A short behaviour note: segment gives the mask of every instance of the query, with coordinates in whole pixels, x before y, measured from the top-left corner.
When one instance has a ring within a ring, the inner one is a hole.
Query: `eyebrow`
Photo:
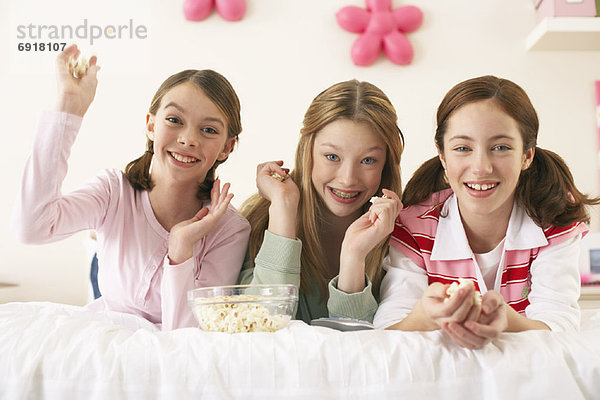
[[[365,149],[365,152],[368,152],[377,150],[381,151],[385,151],[387,150],[379,146],[373,146]],[[340,150],[340,147],[333,144],[334,143],[324,142],[326,143],[322,143],[321,146],[326,146],[331,147],[336,150]]]
[[[503,134],[499,134],[490,138],[490,140],[511,140],[509,141],[517,140],[514,137]],[[449,141],[456,140],[468,140],[472,141],[475,140],[472,136],[466,135],[457,135],[453,136],[448,139]]]
[[[167,104],[166,104],[164,108],[166,109],[170,107],[172,107],[176,109],[182,113],[185,114],[185,109],[178,104],[172,101]],[[224,127],[225,125],[221,118],[208,116],[203,118],[203,120],[217,123]]]

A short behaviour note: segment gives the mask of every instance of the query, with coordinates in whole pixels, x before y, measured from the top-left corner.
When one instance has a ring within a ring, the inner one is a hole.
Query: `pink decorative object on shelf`
[[[538,20],[548,17],[596,17],[596,0],[533,0],[534,6],[536,9]]]
[[[413,49],[405,34],[415,31],[421,26],[423,18],[422,11],[416,6],[405,6],[392,10],[392,0],[366,0],[366,9],[354,6],[348,6],[341,9],[336,15],[337,22],[344,29],[350,32],[361,34],[352,46],[351,57],[355,64],[361,66],[367,66],[374,63],[382,49],[387,57],[393,62],[400,65],[410,64],[413,58]]]
[[[209,16],[214,6],[223,19],[230,21],[237,21],[242,19],[246,11],[246,0],[185,0],[183,7],[184,16],[187,20],[194,21],[201,21]]]

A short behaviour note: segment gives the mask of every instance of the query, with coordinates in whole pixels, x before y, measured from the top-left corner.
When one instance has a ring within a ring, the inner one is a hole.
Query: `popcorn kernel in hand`
[[[89,66],[88,60],[84,57],[79,58],[81,59],[75,60],[74,58],[70,58],[68,63],[69,71],[74,77],[78,79],[82,77],[86,73]]]
[[[470,279],[459,278],[458,283],[454,282],[450,285],[446,291],[447,296],[444,300],[444,302],[448,301],[452,296],[454,296],[459,289],[470,285],[474,285],[473,281],[469,280]],[[481,305],[482,300],[481,299],[481,294],[479,291],[475,291],[473,295],[473,301],[475,305]]]
[[[270,176],[282,182],[284,182],[287,178],[288,177],[287,175],[285,176],[286,177],[282,176],[276,172],[272,172]]]

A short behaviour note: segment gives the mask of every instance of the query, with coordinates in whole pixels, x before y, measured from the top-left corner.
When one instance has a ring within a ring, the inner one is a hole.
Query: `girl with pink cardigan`
[[[146,119],[147,142],[145,154],[127,165],[125,171],[105,170],[84,186],[68,194],[61,193],[61,186],[68,169],[67,160],[85,114],[95,95],[98,68],[96,57],[91,57],[88,71],[76,79],[69,69],[69,60],[78,58],[79,50],[73,44],[57,57],[59,95],[55,111],[43,113],[39,122],[32,153],[26,164],[13,225],[21,240],[28,243],[48,243],[66,238],[79,231],[93,229],[97,232],[100,269],[98,278],[102,296],[88,306],[96,310],[107,309],[139,315],[167,329],[197,325],[187,304],[187,291],[196,287],[235,284],[245,255],[250,228],[248,222],[230,204],[229,183],[221,186],[215,175],[216,167],[227,159],[241,131],[239,100],[225,77],[211,70],[186,70],[169,77],[155,93]]]

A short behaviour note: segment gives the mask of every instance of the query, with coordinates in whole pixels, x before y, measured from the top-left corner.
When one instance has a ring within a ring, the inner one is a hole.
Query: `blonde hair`
[[[322,215],[324,205],[315,191],[311,178],[313,165],[313,148],[316,134],[327,125],[336,120],[343,119],[367,124],[383,139],[387,147],[386,159],[378,192],[384,187],[401,195],[401,184],[400,160],[404,145],[404,138],[397,124],[397,116],[394,108],[385,94],[371,83],[351,80],[333,85],[319,94],[311,103],[305,115],[296,152],[295,168],[290,175],[299,188],[300,196],[297,218],[297,236],[303,243],[301,258],[301,284],[300,291],[305,293],[312,290],[311,279],[316,282],[321,293],[325,297],[328,275],[323,262],[326,258],[319,237]],[[240,209],[250,222],[252,228],[249,245],[250,255],[254,260],[262,244],[264,233],[268,226],[268,210],[270,203],[257,194],[249,198]],[[373,283],[374,294],[378,297],[379,287],[383,274],[381,265],[388,249],[389,236],[369,252],[365,261],[367,275]],[[363,205],[363,213],[369,209],[369,203]]]
[[[169,77],[163,82],[153,97],[149,110],[149,114],[156,115],[159,109],[162,99],[169,90],[179,85],[189,82],[201,89],[225,116],[228,128],[228,137],[235,138],[237,142],[242,129],[240,113],[240,102],[234,89],[225,77],[212,70],[184,70]],[[150,175],[150,166],[153,154],[153,141],[147,138],[146,150],[142,156],[128,163],[125,169],[125,175],[133,187],[138,190],[152,190],[154,185]],[[216,176],[216,168],[227,159],[221,160],[217,160],[207,173],[205,180],[198,187],[197,197],[201,200],[210,200],[210,192]]]

